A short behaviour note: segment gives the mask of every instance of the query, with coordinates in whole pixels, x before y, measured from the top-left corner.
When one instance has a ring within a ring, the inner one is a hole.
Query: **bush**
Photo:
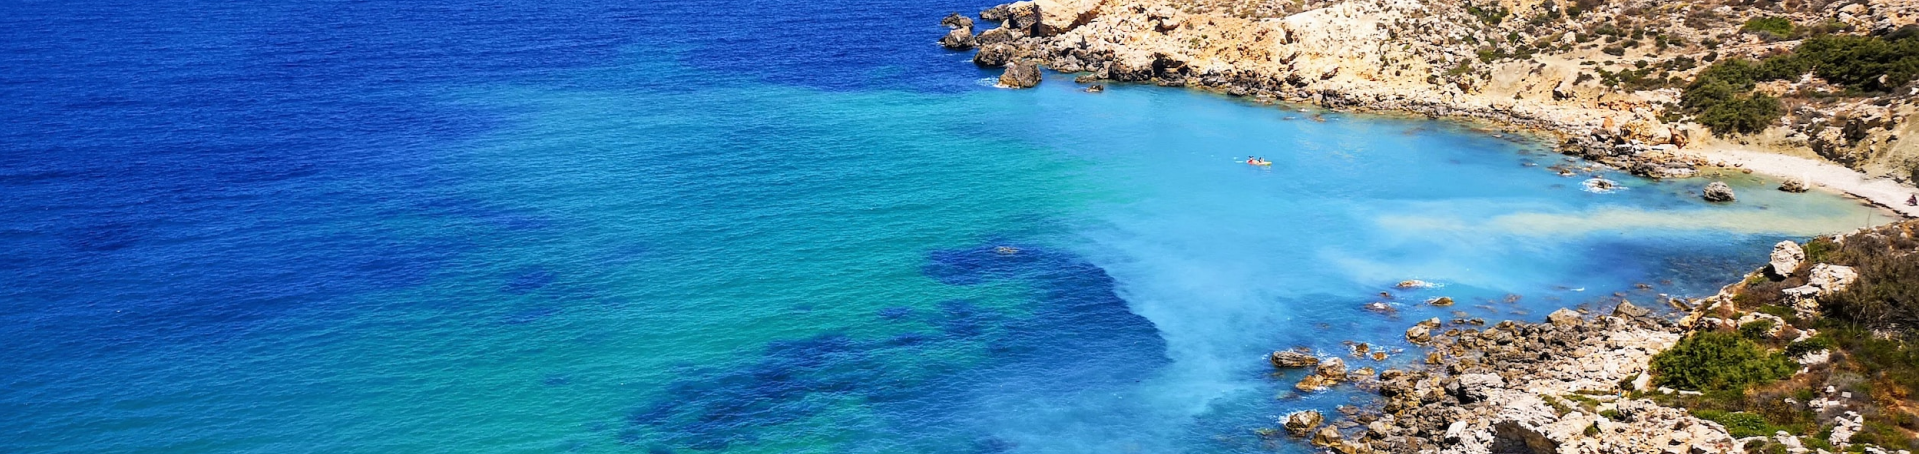
[[[1770,34],[1772,38],[1782,38],[1790,36],[1793,30],[1793,23],[1788,19],[1781,17],[1756,17],[1745,22],[1741,29],[1743,33]]]
[[[1919,327],[1919,255],[1886,253],[1886,256],[1865,258],[1855,265],[1861,277],[1845,290],[1831,295],[1823,305],[1833,316],[1862,324],[1870,328]]]
[[[1753,342],[1733,333],[1717,332],[1699,332],[1684,338],[1673,347],[1655,356],[1650,364],[1655,384],[1683,389],[1706,391],[1734,391],[1743,389],[1748,385],[1765,383],[1788,377],[1796,370],[1792,362],[1782,354],[1766,352]]]
[[[1780,429],[1769,424],[1764,418],[1759,415],[1743,412],[1729,412],[1714,410],[1701,410],[1692,413],[1698,418],[1717,422],[1724,426],[1733,437],[1740,438],[1759,436],[1770,436]]]
[[[1803,341],[1793,342],[1786,347],[1785,354],[1791,358],[1797,358],[1808,353],[1831,349],[1834,345],[1832,341],[1822,336],[1816,336]]]

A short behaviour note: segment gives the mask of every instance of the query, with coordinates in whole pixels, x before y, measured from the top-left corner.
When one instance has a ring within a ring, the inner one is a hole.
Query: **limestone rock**
[[[969,31],[973,28],[974,24],[973,20],[957,13],[952,13],[940,20],[941,25],[958,29],[965,29]]]
[[[978,52],[974,55],[973,61],[977,66],[984,67],[998,67],[1007,65],[1014,56],[1016,51],[1011,45],[1003,44],[987,44],[982,46]]]
[[[1788,178],[1782,182],[1778,189],[1782,191],[1794,193],[1803,193],[1810,190],[1810,183],[1804,179],[1796,179]]]
[[[1096,17],[1097,7],[1102,3],[1098,0],[1034,0],[1038,15],[1037,22],[1032,29],[1033,35],[1044,37],[1056,36],[1092,20]]]
[[[1320,359],[1308,353],[1297,350],[1285,350],[1283,351],[1275,351],[1269,357],[1269,361],[1277,368],[1295,368],[1316,366],[1320,363]]]
[[[977,45],[982,46],[993,44],[1009,44],[1024,37],[1024,33],[1019,31],[1003,27],[986,30],[977,35],[976,40]]]
[[[1635,319],[1649,315],[1651,311],[1647,309],[1638,307],[1627,301],[1622,301],[1614,310],[1612,316],[1628,319]]]
[[[1284,426],[1289,433],[1296,437],[1306,437],[1312,435],[1314,431],[1323,423],[1323,415],[1319,412],[1315,410],[1306,410],[1289,414],[1285,417]]]
[[[1735,200],[1734,194],[1731,188],[1726,184],[1722,182],[1715,181],[1708,184],[1705,188],[1702,194],[1703,199],[1710,202],[1731,202]]]
[[[1782,278],[1788,276],[1797,269],[1800,264],[1805,258],[1805,254],[1802,248],[1795,242],[1788,240],[1776,244],[1771,253],[1769,262],[1770,272],[1774,275]]]
[[[1408,341],[1417,344],[1424,344],[1428,343],[1432,340],[1431,329],[1423,325],[1416,325],[1405,330],[1405,336]]]
[[[1577,326],[1583,322],[1582,317],[1576,312],[1569,309],[1562,308],[1551,313],[1547,316],[1547,320],[1554,326],[1563,327]]]
[[[1452,298],[1443,296],[1427,300],[1427,304],[1438,307],[1444,307],[1451,306],[1455,303]]]
[[[1845,290],[1852,283],[1858,279],[1858,274],[1851,267],[1827,264],[1816,264],[1811,271],[1808,284],[1820,288],[1820,294],[1825,295]]]
[[[940,45],[948,49],[968,49],[976,46],[976,40],[969,28],[955,28],[939,40]]]
[[[1042,81],[1042,75],[1037,63],[1030,61],[1023,61],[1009,64],[999,79],[1000,85],[1012,88],[1029,88],[1037,86]]]

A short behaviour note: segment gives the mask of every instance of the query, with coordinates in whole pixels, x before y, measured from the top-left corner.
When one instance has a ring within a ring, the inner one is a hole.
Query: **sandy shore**
[[[1872,203],[1909,218],[1919,217],[1919,207],[1909,206],[1905,202],[1919,190],[1884,178],[1869,178],[1860,172],[1832,163],[1781,154],[1729,149],[1689,150],[1684,152],[1718,163],[1726,167],[1735,167],[1787,179],[1809,179],[1815,187],[1836,191],[1862,198]]]

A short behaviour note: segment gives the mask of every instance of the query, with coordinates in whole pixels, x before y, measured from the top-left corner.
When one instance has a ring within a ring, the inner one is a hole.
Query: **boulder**
[[[1819,293],[1819,288],[1811,284],[1782,290],[1786,304],[1793,309],[1796,316],[1802,319],[1812,320],[1820,317],[1821,313],[1817,297]]]
[[[1135,82],[1141,82],[1151,80],[1154,76],[1154,65],[1155,59],[1150,53],[1136,51],[1117,54],[1107,70],[1107,78],[1118,81]]]
[[[941,38],[938,42],[942,47],[956,50],[973,48],[976,44],[976,40],[969,28],[957,28],[950,30],[948,34]]]
[[[1001,4],[981,11],[980,16],[982,20],[993,22],[999,22],[1007,20],[1010,4]]]
[[[1735,200],[1734,192],[1726,183],[1715,181],[1708,184],[1705,188],[1702,194],[1703,199],[1710,202],[1731,202]]]
[[[1636,306],[1628,301],[1622,301],[1614,310],[1612,316],[1630,320],[1646,316],[1650,314],[1650,310]]]
[[[1788,276],[1795,271],[1806,257],[1802,248],[1793,241],[1787,240],[1776,244],[1770,256],[1769,269],[1773,275],[1782,278]]]
[[[1277,368],[1295,368],[1316,366],[1320,363],[1320,359],[1308,353],[1297,350],[1274,351],[1269,357],[1269,361]]]
[[[1296,389],[1303,392],[1315,392],[1323,390],[1337,384],[1337,382],[1316,374],[1306,376],[1299,382],[1294,385]]]
[[[950,28],[965,29],[969,31],[973,28],[974,24],[973,20],[957,13],[952,13],[941,20],[941,24]]]
[[[1329,447],[1338,444],[1344,439],[1335,426],[1325,426],[1315,433],[1311,441],[1313,445],[1323,447]]]
[[[1496,374],[1486,373],[1478,374],[1465,374],[1458,377],[1455,383],[1455,387],[1451,390],[1455,396],[1463,402],[1476,402],[1488,399],[1494,391],[1506,387],[1506,381]]]
[[[1547,316],[1547,320],[1554,326],[1564,327],[1577,326],[1583,322],[1582,317],[1576,312],[1569,309],[1562,308],[1551,313]]]
[[[1417,344],[1426,344],[1432,340],[1431,329],[1423,325],[1416,325],[1405,330],[1405,336],[1408,341]]]
[[[1016,51],[1013,46],[1006,44],[986,44],[973,56],[973,61],[977,66],[984,67],[998,67],[1007,65],[1014,56]]]
[[[1036,86],[1042,81],[1042,75],[1037,63],[1030,61],[1023,61],[1010,64],[999,78],[999,84],[1011,88],[1031,88]]]
[[[1105,91],[1105,87],[1100,84],[1094,84],[1085,89],[1086,92],[1091,93],[1101,93]]]
[[[1315,374],[1320,376],[1337,379],[1346,375],[1347,368],[1343,360],[1339,358],[1330,358],[1320,362],[1315,370]]]
[[[1315,410],[1306,410],[1292,413],[1287,415],[1284,420],[1284,426],[1289,433],[1296,437],[1308,437],[1324,422],[1323,414]]]
[[[1022,1],[1006,5],[1006,20],[1003,26],[1024,31],[1031,31],[1039,22],[1040,18],[1037,5],[1031,1]]]
[[[1410,289],[1431,288],[1435,286],[1434,284],[1424,281],[1415,279],[1413,280],[1408,280],[1402,281],[1396,284],[1395,287],[1401,289]]]
[[[1451,306],[1455,303],[1452,298],[1443,296],[1427,300],[1427,303],[1432,306],[1443,307]]]
[[[1787,179],[1777,188],[1782,191],[1794,193],[1801,193],[1809,191],[1810,185],[1808,181],[1804,179]]]

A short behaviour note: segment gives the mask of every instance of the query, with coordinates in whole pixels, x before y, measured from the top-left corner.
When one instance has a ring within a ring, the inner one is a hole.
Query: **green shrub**
[[[1737,330],[1742,338],[1757,341],[1765,340],[1768,336],[1767,333],[1774,328],[1774,322],[1770,320],[1761,319],[1739,326]]]
[[[1822,302],[1825,309],[1837,317],[1863,324],[1869,328],[1919,327],[1919,254],[1899,254],[1887,253],[1882,256],[1862,257],[1863,262],[1855,265],[1860,276],[1858,280],[1844,290],[1835,293]]]
[[[1789,357],[1796,358],[1805,354],[1833,348],[1833,342],[1829,339],[1822,336],[1816,336],[1803,341],[1793,342],[1786,347],[1785,354]]]
[[[1769,34],[1774,38],[1782,38],[1790,36],[1793,30],[1793,23],[1788,19],[1781,17],[1756,17],[1745,22],[1741,28],[1741,32],[1760,34]]]
[[[1656,355],[1650,364],[1655,384],[1683,389],[1706,391],[1738,391],[1749,385],[1766,383],[1790,376],[1796,369],[1790,359],[1781,354],[1766,352],[1753,342],[1733,333],[1717,332],[1699,332],[1686,337],[1669,349]]]
[[[1725,426],[1729,433],[1736,438],[1742,438],[1756,436],[1770,436],[1780,429],[1769,425],[1766,420],[1759,415],[1743,412],[1729,412],[1714,410],[1701,410],[1692,413],[1698,418],[1713,421]]]

